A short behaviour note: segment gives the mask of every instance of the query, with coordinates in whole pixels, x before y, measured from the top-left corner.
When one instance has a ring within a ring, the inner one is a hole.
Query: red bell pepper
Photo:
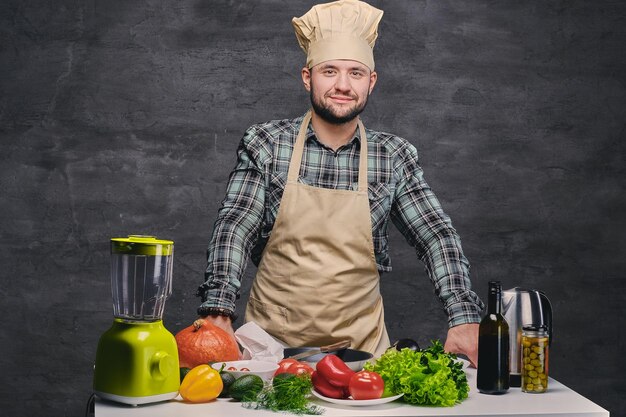
[[[322,395],[326,397],[340,399],[344,399],[348,397],[348,393],[347,390],[331,385],[318,371],[314,371],[311,376],[311,378],[315,391]]]
[[[325,356],[317,363],[316,368],[320,375],[333,386],[341,388],[347,388],[351,378],[355,373],[352,369],[350,369],[346,363],[337,356],[333,354],[329,354]]]

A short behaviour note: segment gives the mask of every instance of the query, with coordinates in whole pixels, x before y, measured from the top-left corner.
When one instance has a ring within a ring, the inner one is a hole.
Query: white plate
[[[387,397],[380,398],[378,399],[364,400],[342,399],[338,399],[326,397],[320,394],[314,390],[312,390],[313,395],[323,400],[328,402],[342,405],[355,406],[367,406],[378,405],[388,403],[393,401],[403,396],[403,394]]]

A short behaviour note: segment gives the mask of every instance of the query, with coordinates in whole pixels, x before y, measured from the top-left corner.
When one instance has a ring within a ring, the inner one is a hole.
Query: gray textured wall
[[[0,312],[0,407],[3,415],[79,416],[89,395],[97,340],[111,321],[108,239],[131,233],[153,234],[176,241],[174,292],[166,307],[166,324],[174,333],[194,319],[198,301],[193,295],[202,278],[206,246],[241,134],[251,123],[303,114],[308,105],[298,76],[304,60],[291,29],[290,18],[305,12],[314,1],[3,0],[0,6],[0,273],[2,277]],[[488,280],[501,279],[506,287],[521,285],[543,289],[553,301],[556,324],[550,371],[554,377],[619,416],[625,415],[624,262],[626,206],[624,196],[626,95],[625,80],[626,5],[615,1],[395,1],[372,2],[386,11],[376,52],[379,82],[364,116],[366,126],[403,135],[418,147],[426,176],[461,234],[477,291],[484,297]],[[445,336],[445,319],[422,267],[398,232],[392,231],[393,272],[382,279],[391,338],[411,336],[423,343]],[[249,268],[246,289],[254,271]]]

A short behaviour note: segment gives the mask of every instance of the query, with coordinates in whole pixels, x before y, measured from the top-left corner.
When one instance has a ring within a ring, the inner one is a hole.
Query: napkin
[[[256,360],[267,361],[276,363],[283,359],[285,345],[281,342],[269,334],[254,322],[249,322],[235,330],[235,337],[243,349],[243,360],[250,360],[248,359]]]

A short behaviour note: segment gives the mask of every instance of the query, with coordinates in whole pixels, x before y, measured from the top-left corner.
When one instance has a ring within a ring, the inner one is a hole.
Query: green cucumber
[[[229,388],[229,396],[234,399],[240,401],[244,400],[249,401],[254,401],[263,388],[264,384],[262,379],[258,376],[253,374],[245,375],[235,380]]]

